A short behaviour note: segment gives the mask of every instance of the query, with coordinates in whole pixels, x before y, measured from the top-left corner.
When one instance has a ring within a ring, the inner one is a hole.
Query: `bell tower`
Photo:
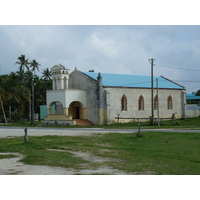
[[[67,90],[68,88],[69,73],[69,69],[65,69],[65,67],[61,65],[55,65],[55,66],[51,68],[52,82],[52,89],[55,90]]]

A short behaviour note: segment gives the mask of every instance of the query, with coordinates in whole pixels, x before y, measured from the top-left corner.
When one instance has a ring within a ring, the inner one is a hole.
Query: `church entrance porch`
[[[69,109],[69,113],[73,120],[73,124],[75,125],[90,126],[94,124],[91,121],[87,120],[86,113],[86,109],[80,101],[74,101],[70,104]]]
[[[85,126],[90,126],[94,125],[91,121],[84,119],[78,119],[74,120],[76,125]]]
[[[71,117],[72,115],[72,119],[86,119],[86,109],[81,102],[77,101],[75,101],[71,103],[69,107],[69,113]]]
[[[63,104],[59,101],[54,101],[50,103],[48,110],[48,116],[45,116],[44,118],[45,122],[43,123],[52,124],[71,124],[73,123],[72,119],[68,114],[68,108],[64,108]]]
[[[68,89],[64,90],[51,90],[47,91],[47,104],[48,114],[44,119],[45,123],[53,123],[72,124],[76,125],[75,120],[78,119],[85,119],[87,118],[86,113],[86,92],[85,90],[73,89]]]
[[[58,101],[54,102],[53,101],[50,105],[50,109],[49,114],[64,114],[64,111],[62,103]]]
[[[80,108],[81,107],[77,106],[75,108],[75,119],[79,119],[80,117]]]

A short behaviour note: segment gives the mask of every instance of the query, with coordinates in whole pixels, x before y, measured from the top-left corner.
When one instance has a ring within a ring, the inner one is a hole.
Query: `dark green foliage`
[[[198,90],[195,94],[196,96],[200,96],[200,90]]]
[[[11,117],[11,121],[18,121],[26,119],[29,119],[29,105],[31,100],[32,94],[32,86],[34,83],[34,100],[35,114],[40,112],[39,105],[46,105],[46,90],[51,89],[51,81],[50,77],[49,70],[44,70],[41,78],[35,74],[37,69],[39,71],[40,64],[34,59],[30,62],[25,57],[25,55],[21,55],[16,63],[19,67],[19,71],[13,72],[9,74],[1,75],[0,78],[0,93],[3,103],[7,119]],[[2,106],[0,106],[0,121],[4,123],[4,119],[2,110]]]

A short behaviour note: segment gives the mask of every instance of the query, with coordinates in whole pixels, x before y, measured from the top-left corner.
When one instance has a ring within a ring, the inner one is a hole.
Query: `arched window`
[[[158,96],[157,94],[154,98],[154,110],[157,110],[158,108]]]
[[[171,109],[173,109],[173,104],[171,95],[169,95],[168,98],[167,102],[168,106],[168,110]]]
[[[121,99],[121,110],[123,111],[127,111],[127,98],[124,94]]]
[[[144,110],[144,98],[141,94],[138,101],[138,110]]]

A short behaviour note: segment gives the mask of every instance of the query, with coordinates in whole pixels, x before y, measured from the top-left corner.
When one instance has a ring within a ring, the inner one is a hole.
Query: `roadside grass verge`
[[[26,156],[20,161],[27,164],[57,166],[61,167],[78,169],[89,168],[101,167],[101,165],[106,165],[125,172],[129,174],[155,174],[162,175],[160,174],[173,175],[200,175],[200,156],[199,152],[200,142],[200,134],[196,133],[180,133],[148,132],[144,132],[142,137],[137,137],[136,133],[124,134],[115,133],[105,134],[95,134],[91,136],[51,136],[29,137],[29,142],[25,143],[23,141],[23,137],[19,137],[6,139],[0,139],[0,153],[5,152],[17,152]],[[110,158],[110,160],[100,163],[91,162],[79,157],[74,157],[71,151],[88,153],[105,158]],[[53,149],[56,151],[49,151],[49,149]]]
[[[30,121],[26,121],[22,122],[16,122],[8,123],[7,126],[16,127],[40,127],[59,128],[96,128],[115,129],[137,129],[138,127],[138,122],[134,121],[131,123],[119,123],[107,125],[103,125],[83,126],[77,126],[55,125],[42,125],[40,121],[36,121],[34,125],[32,125]],[[189,128],[200,129],[200,117],[196,117],[196,118],[177,119],[175,125],[173,120],[161,120],[160,124],[161,122],[160,128]],[[146,122],[140,122],[141,126],[141,128],[145,128],[152,129],[158,128],[157,122],[152,125],[151,126],[149,121]],[[0,126],[5,126],[5,124],[1,124]]]

